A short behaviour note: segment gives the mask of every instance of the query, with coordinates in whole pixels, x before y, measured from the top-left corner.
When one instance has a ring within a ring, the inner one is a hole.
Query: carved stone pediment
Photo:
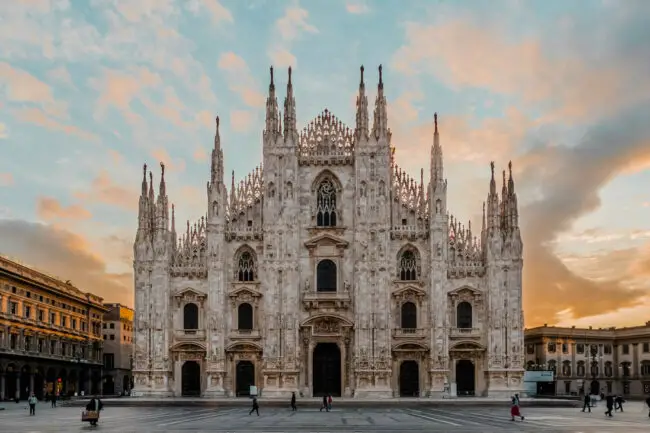
[[[207,295],[201,292],[199,292],[191,288],[187,288],[180,291],[173,295],[173,298],[176,300],[178,308],[184,301],[185,303],[192,302],[198,302],[202,306],[204,302],[207,297]]]
[[[204,353],[206,352],[206,348],[202,345],[197,343],[185,343],[183,344],[178,344],[172,347],[171,351],[174,352],[200,352]]]
[[[465,301],[470,302],[482,300],[483,294],[482,292],[476,289],[472,288],[468,286],[464,286],[449,292],[448,294],[451,298],[461,302]]]
[[[252,352],[257,353],[262,352],[262,349],[259,345],[249,342],[245,343],[234,343],[225,348],[225,352]]]
[[[392,352],[411,352],[418,351],[416,352],[428,351],[429,349],[427,346],[421,343],[401,343],[403,344],[398,344],[392,347]]]
[[[351,328],[354,324],[343,317],[325,314],[321,314],[310,318],[303,322],[302,327],[311,327],[311,335],[341,335],[346,332],[347,328]]]
[[[450,350],[451,351],[465,352],[470,351],[482,351],[486,349],[482,346],[476,343],[472,342],[459,342],[451,347]]]
[[[242,302],[255,303],[263,296],[259,291],[254,288],[249,286],[241,287],[235,290],[231,291],[228,295],[232,302]]]
[[[393,292],[392,295],[396,300],[401,301],[420,301],[426,298],[427,294],[424,290],[419,287],[410,285],[399,289]]]
[[[312,250],[319,246],[333,246],[339,249],[344,249],[348,247],[349,243],[344,239],[340,237],[334,235],[330,233],[320,233],[306,241],[304,244],[308,249]]]

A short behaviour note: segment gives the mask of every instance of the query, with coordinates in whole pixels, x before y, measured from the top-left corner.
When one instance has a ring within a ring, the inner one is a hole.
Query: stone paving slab
[[[330,413],[316,409],[306,408],[293,412],[287,409],[261,408],[260,415],[249,415],[249,408],[109,408],[102,412],[99,427],[93,428],[80,421],[81,409],[73,407],[62,407],[54,409],[39,404],[36,416],[29,416],[28,411],[9,410],[0,415],[0,431],[35,433],[76,432],[94,431],[127,433],[180,432],[302,432],[463,432],[470,433],[545,432],[574,433],[587,431],[601,433],[627,433],[648,432],[650,428],[648,413],[641,404],[628,405],[625,413],[616,413],[614,418],[606,418],[600,409],[590,414],[567,408],[531,408],[523,412],[526,420],[511,422],[508,404],[499,409],[477,408],[472,407],[443,409],[431,408],[386,408],[368,409],[334,408]]]
[[[498,407],[509,404],[509,400],[492,398],[479,398],[464,397],[449,399],[431,399],[427,398],[417,399],[366,399],[334,398],[334,404],[340,407],[353,408],[404,407],[463,407],[467,406],[486,407]],[[107,399],[102,400],[106,407],[207,407],[220,408],[233,407],[245,407],[250,406],[251,402],[248,398],[211,399],[207,398],[162,398],[124,397],[123,398]],[[577,399],[521,399],[521,407],[582,407],[582,402]],[[281,408],[289,406],[290,399],[264,398],[258,398],[260,405],[267,407]],[[321,406],[322,398],[298,398],[298,404],[304,407],[317,408]],[[88,403],[87,399],[65,401],[58,403],[63,406],[81,407]]]

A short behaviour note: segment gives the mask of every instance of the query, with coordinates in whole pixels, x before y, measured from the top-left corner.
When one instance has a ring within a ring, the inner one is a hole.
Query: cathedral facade
[[[227,189],[225,177],[218,117],[206,193],[207,213],[195,223],[177,227],[173,208],[167,197],[163,166],[156,198],[152,174],[144,168],[137,234],[134,245],[135,305],[134,394],[144,396],[243,396],[256,392],[263,397],[299,395],[305,396],[388,397],[439,397],[443,395],[506,396],[523,389],[522,243],[518,223],[518,206],[512,174],[504,171],[501,195],[497,190],[493,163],[480,231],[455,219],[447,209],[447,182],[443,175],[443,156],[436,115],[430,156],[429,183],[411,178],[395,164],[380,66],[378,88],[371,125],[362,68],[354,129],[349,129],[327,109],[299,132],[296,117],[296,105],[289,71],[283,110],[279,110],[272,68],[263,135],[263,164],[236,184],[234,174]]]

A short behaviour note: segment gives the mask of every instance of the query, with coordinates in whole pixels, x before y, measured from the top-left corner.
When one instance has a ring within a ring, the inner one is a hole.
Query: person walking
[[[296,401],[296,397],[295,392],[292,392],[291,403],[291,407],[292,411],[297,411]]]
[[[332,407],[332,396],[330,395],[328,395],[327,406],[328,404],[328,412],[331,411]]]
[[[624,412],[623,408],[623,404],[625,401],[621,395],[617,395],[615,398],[614,402],[615,404],[615,411],[621,410],[620,411],[620,412]]]
[[[57,400],[58,394],[55,392],[53,392],[51,396],[51,406],[52,408],[56,408],[57,406]]]
[[[607,410],[605,413],[606,416],[613,417],[612,411],[614,407],[614,398],[611,394],[606,396],[605,401],[606,399],[606,406]]]
[[[582,412],[585,412],[585,409],[588,409],[589,414],[591,411],[591,407],[590,403],[591,401],[591,397],[589,394],[585,394],[584,397],[584,401],[583,405]]]
[[[515,418],[518,417],[523,421],[524,420],[524,416],[522,415],[520,411],[518,397],[517,399],[516,395],[511,398],[511,421],[515,421]]]
[[[36,405],[38,401],[33,391],[28,399],[29,409],[29,414],[30,416],[35,415],[35,411]]]
[[[650,417],[650,395],[645,401],[646,405],[648,406],[649,412],[648,416]]]
[[[322,404],[320,409],[321,413],[323,409],[326,409],[327,412],[329,412],[329,409],[327,395],[324,395],[322,400]]]
[[[254,397],[252,403],[252,408],[249,413],[249,417],[253,412],[256,412],[258,417],[259,415],[259,405],[256,397]]]

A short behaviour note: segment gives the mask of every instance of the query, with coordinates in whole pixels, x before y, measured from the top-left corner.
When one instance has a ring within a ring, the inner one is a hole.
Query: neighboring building
[[[638,396],[650,394],[650,321],[642,326],[619,328],[566,328],[547,326],[525,329],[526,359],[526,367],[530,370],[550,370],[555,372],[555,395],[577,395],[586,392],[621,394],[627,396]]]
[[[224,182],[224,162],[218,118],[207,191],[206,216],[176,232],[173,204],[170,212],[163,167],[157,199],[154,193],[153,177],[144,172],[134,255],[136,329],[134,378],[136,395],[247,395],[252,384],[266,396],[290,396],[292,391],[313,397],[325,394],[364,397],[467,395],[493,395],[506,397],[523,389],[522,246],[514,181],[503,172],[503,187],[499,197],[493,163],[481,229],[463,225],[447,209],[447,191],[437,119],[432,138],[429,183],[411,178],[395,164],[380,67],[373,125],[370,130],[363,72],[358,97],[355,129],[349,129],[326,109],[299,133],[290,70],[283,121],[278,107],[272,69],[263,135],[263,169],[256,169],[237,186],[233,177],[229,192]]]
[[[4,257],[0,256],[0,400],[17,398],[26,399],[32,390],[41,399],[46,393],[57,392],[61,395],[71,395],[83,391],[87,393],[101,393],[102,343],[101,336],[102,316],[105,311],[101,298],[90,293],[84,293],[68,281],[64,282]]]
[[[120,304],[103,304],[108,310],[104,316],[103,327],[103,362],[104,366],[103,389],[105,395],[119,394],[124,395],[129,393],[132,387],[132,368],[133,358],[132,354],[133,346],[133,328],[134,310]]]

